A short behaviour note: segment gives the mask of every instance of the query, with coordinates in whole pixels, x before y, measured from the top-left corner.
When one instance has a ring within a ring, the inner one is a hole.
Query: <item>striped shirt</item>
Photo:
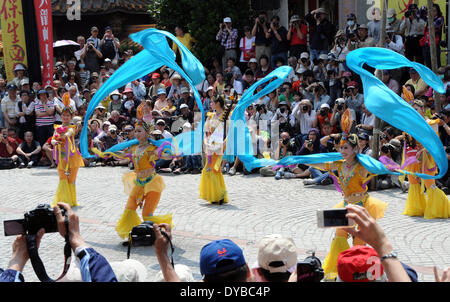
[[[55,121],[55,115],[47,115],[38,117],[36,114],[36,126],[44,126],[53,125]],[[34,109],[36,112],[40,112],[45,113],[45,109],[43,104],[42,104],[41,100],[36,100],[35,102]],[[47,107],[50,109],[54,109],[54,101],[52,100],[48,100],[47,103]]]

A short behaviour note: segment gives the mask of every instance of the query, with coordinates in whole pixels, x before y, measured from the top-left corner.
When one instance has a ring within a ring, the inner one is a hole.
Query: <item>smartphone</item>
[[[317,222],[319,228],[324,228],[347,227],[351,227],[356,223],[351,219],[346,218],[347,210],[348,209],[342,208],[339,209],[319,210],[317,212]]]
[[[12,236],[16,235],[25,234],[24,223],[24,219],[16,219],[18,220],[14,220],[4,221],[4,232],[5,236]]]

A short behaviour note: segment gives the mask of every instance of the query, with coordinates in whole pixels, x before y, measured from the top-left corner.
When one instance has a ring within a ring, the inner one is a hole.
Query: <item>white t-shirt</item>
[[[252,49],[255,42],[255,36],[254,36],[249,39],[246,36],[245,39],[245,48],[244,45],[244,38],[241,38],[240,43],[240,49],[244,48],[247,52],[248,51]],[[248,62],[244,60],[244,53],[245,52],[241,51],[240,62]]]

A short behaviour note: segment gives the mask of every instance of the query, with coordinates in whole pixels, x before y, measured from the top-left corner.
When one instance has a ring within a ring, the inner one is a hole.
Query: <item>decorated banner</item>
[[[0,15],[2,34],[4,53],[4,57],[6,76],[8,82],[13,80],[15,78],[14,73],[14,69],[17,64],[22,64],[27,66],[26,45],[23,17],[22,6],[21,0],[0,0]]]
[[[37,30],[39,35],[40,49],[41,56],[43,68],[42,73],[42,82],[43,86],[50,85],[52,84],[53,70],[53,41],[52,18],[52,12],[51,1],[45,0],[34,0],[35,12],[36,16]]]

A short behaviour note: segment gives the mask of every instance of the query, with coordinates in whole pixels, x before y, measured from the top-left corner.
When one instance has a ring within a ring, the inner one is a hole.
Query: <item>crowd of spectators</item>
[[[360,77],[349,69],[346,63],[346,55],[355,49],[378,46],[387,48],[406,56],[410,60],[431,66],[429,47],[428,19],[423,9],[411,4],[403,21],[396,18],[396,9],[389,9],[386,29],[381,29],[381,20],[374,20],[366,24],[358,24],[355,14],[348,14],[346,28],[338,29],[330,22],[325,9],[319,8],[302,17],[295,15],[290,17],[288,29],[281,25],[279,16],[269,17],[262,11],[251,24],[243,28],[244,35],[240,37],[230,18],[226,16],[220,24],[216,37],[218,53],[204,64],[206,79],[197,86],[205,112],[212,112],[211,102],[218,97],[224,98],[227,107],[234,107],[246,90],[279,66],[290,65],[293,71],[281,86],[255,102],[246,109],[246,121],[255,125],[254,134],[270,149],[269,156],[277,160],[290,155],[302,155],[337,151],[341,133],[340,122],[344,111],[349,109],[353,119],[352,131],[358,134],[361,153],[371,155],[377,152],[401,163],[404,144],[401,131],[381,120],[380,150],[371,150],[374,134],[375,116],[364,107],[364,93]],[[106,27],[102,38],[97,27],[92,27],[89,38],[77,37],[80,47],[68,61],[57,57],[52,85],[43,87],[39,82],[30,83],[24,66],[19,64],[14,68],[15,78],[9,83],[0,78],[1,117],[0,158],[9,160],[11,167],[28,168],[41,165],[55,168],[50,141],[53,134],[53,125],[61,121],[62,96],[68,92],[75,113],[73,123],[77,126],[76,139],[78,143],[87,107],[95,93],[115,71],[134,55],[130,49],[120,53],[120,41],[114,37],[111,27]],[[197,129],[200,110],[193,96],[193,89],[180,75],[169,68],[163,67],[114,91],[97,106],[92,117],[88,122],[88,145],[103,151],[117,144],[134,138],[134,125],[139,115],[145,121],[153,124],[159,132],[159,138],[168,138],[183,132]],[[286,251],[286,259],[273,259],[265,254],[260,257],[266,261],[253,270],[248,267],[239,247],[231,241],[214,242],[202,249],[200,268],[205,281],[244,281],[249,280],[284,281],[297,279],[292,241],[277,235],[262,240],[268,245],[280,243]],[[443,144],[449,152],[450,90],[438,97],[442,110],[438,111],[434,92],[413,68],[382,70],[382,81],[399,96],[403,96],[403,88],[409,90],[422,106],[424,117],[429,119],[440,118],[439,133]],[[248,172],[236,157],[233,162],[223,162],[223,172],[233,175],[241,171],[245,174],[256,173],[278,179],[303,178],[305,185],[328,185],[333,182],[327,173],[302,165],[274,171],[270,166]],[[366,229],[360,225],[359,235],[374,248],[368,252],[359,247],[343,256],[342,265],[350,265],[353,259],[385,252],[377,244],[385,248],[387,240],[379,226],[364,214],[364,209],[355,208],[350,214],[367,220]],[[199,174],[202,168],[202,155],[198,154],[170,160],[159,160],[156,165],[157,172],[179,174]],[[437,40],[439,75],[448,89],[450,77],[450,68],[440,64],[440,43],[442,39],[444,22],[439,5],[434,4],[434,21]],[[164,280],[169,281],[179,280],[177,273],[168,263],[166,241],[155,227],[158,239],[155,244]],[[385,278],[392,281],[414,279],[397,263],[385,262]],[[110,158],[106,160],[84,159],[87,167],[111,165],[132,166],[129,161]],[[398,186],[405,192],[408,187],[393,177],[379,177],[377,184],[378,190]],[[174,31],[178,39],[191,51],[195,45],[195,39],[179,25]],[[208,250],[225,248],[233,254],[228,262],[220,264]],[[445,191],[449,187],[448,174],[436,184]],[[256,156],[266,157],[265,148],[259,147]],[[23,239],[18,238],[14,251],[21,248]],[[386,41],[380,41],[380,32],[386,30]],[[270,127],[278,124],[279,132],[274,134]],[[218,269],[220,265],[229,266],[231,270]],[[261,247],[263,255],[272,249]],[[345,282],[348,275],[344,273],[339,276]],[[173,45],[173,51],[180,57],[177,47]],[[272,143],[271,136],[280,138]],[[449,280],[446,272],[441,279]],[[6,278],[5,271],[0,277]]]

